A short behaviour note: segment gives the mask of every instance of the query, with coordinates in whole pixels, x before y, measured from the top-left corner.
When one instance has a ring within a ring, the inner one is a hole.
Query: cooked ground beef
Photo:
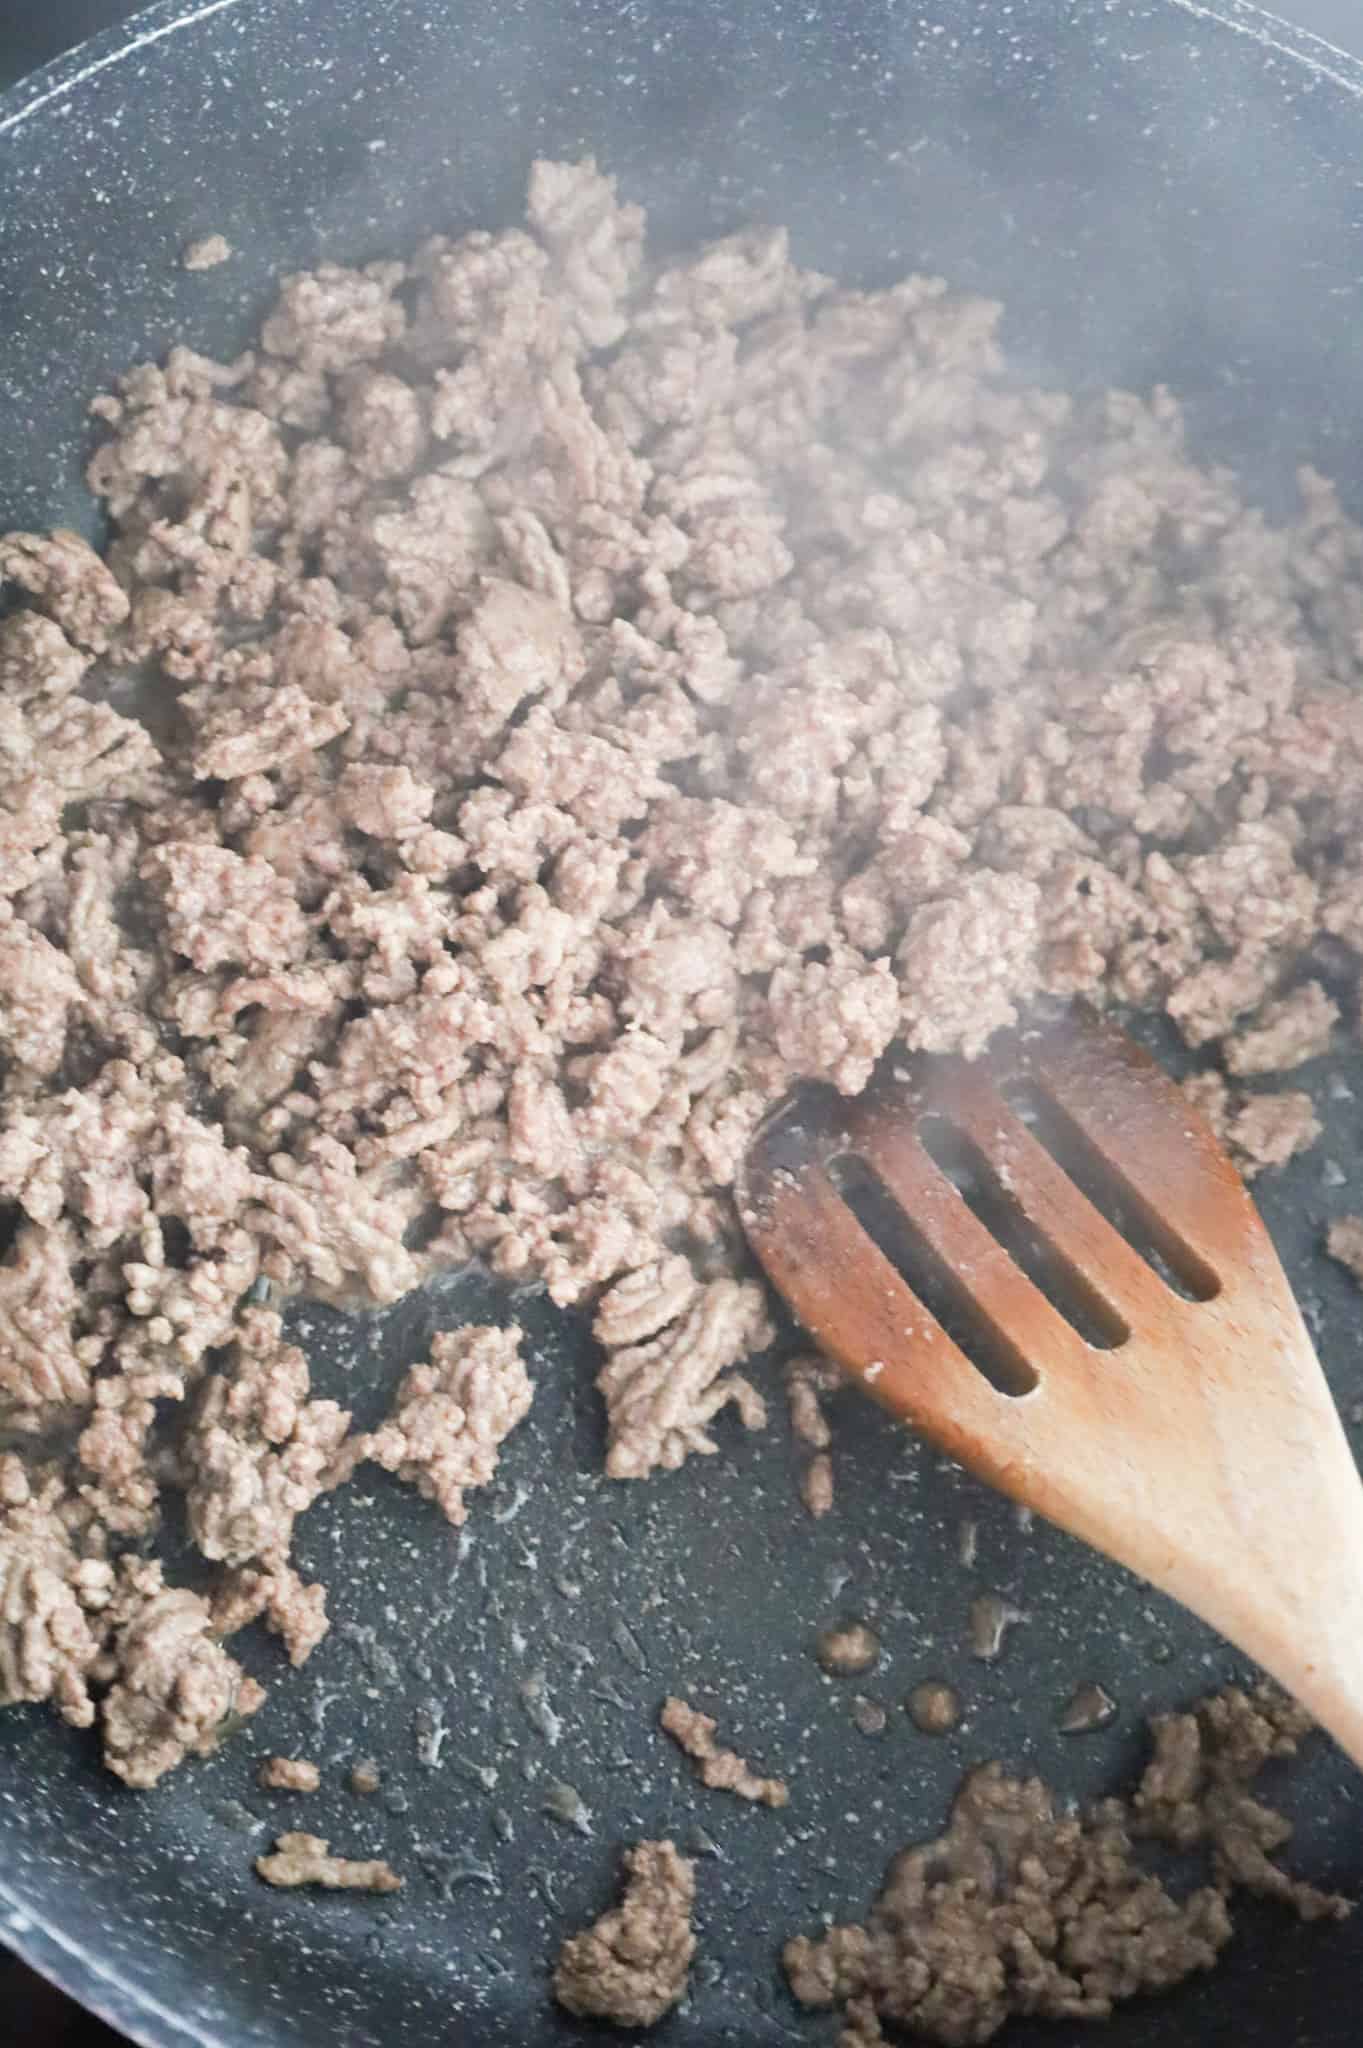
[[[832,1463],[828,1453],[817,1453],[806,1464],[800,1480],[800,1494],[807,1513],[815,1519],[820,1519],[832,1510],[835,1502],[835,1495]]]
[[[1318,981],[1308,980],[1281,998],[1265,1005],[1254,1028],[1244,1029],[1226,1043],[1225,1062],[1232,1073],[1240,1076],[1287,1071],[1328,1052],[1341,1010]]]
[[[554,1971],[553,1989],[556,2000],[576,2016],[605,2019],[629,2028],[652,2026],[683,1997],[696,1943],[690,1922],[695,1892],[694,1864],[665,1841],[641,1841],[623,1854],[624,1886],[620,1902],[586,1930],[564,1941]]]
[[[1328,1228],[1326,1244],[1330,1256],[1345,1267],[1363,1285],[1363,1217],[1347,1216],[1335,1220]]]
[[[317,1764],[305,1759],[295,1759],[273,1756],[262,1761],[257,1773],[257,1780],[263,1789],[308,1793],[316,1792],[320,1785],[320,1774]]]
[[[659,1725],[694,1763],[696,1775],[708,1788],[726,1790],[749,1802],[780,1809],[789,1803],[789,1788],[782,1779],[757,1775],[738,1753],[722,1747],[716,1740],[717,1722],[679,1698],[669,1696],[659,1713]]]
[[[941,1736],[954,1732],[961,1722],[963,1710],[960,1696],[952,1686],[940,1680],[925,1680],[915,1686],[905,1699],[905,1709],[914,1725],[923,1734]]]
[[[232,246],[221,233],[214,233],[188,243],[182,251],[181,262],[184,269],[193,272],[204,271],[218,267],[229,260],[233,253]]]
[[[105,1764],[131,1787],[149,1788],[188,1754],[209,1754],[232,1724],[252,1715],[264,1701],[264,1691],[228,1656],[218,1640],[212,1612],[201,1596],[187,1589],[166,1587],[158,1563],[125,1558],[120,1564],[120,1588],[108,1611],[111,1631],[107,1656],[112,1682],[101,1705]]]
[[[887,2039],[881,2021],[952,2048],[989,2041],[1012,2013],[1064,2019],[1104,2019],[1121,2000],[1172,1986],[1213,1963],[1233,1930],[1227,1900],[1237,1887],[1280,1899],[1308,1918],[1343,1915],[1348,1905],[1288,1878],[1268,1857],[1290,1837],[1289,1823],[1253,1798],[1247,1787],[1269,1756],[1290,1754],[1310,1724],[1297,1707],[1264,1688],[1250,1695],[1232,1688],[1188,1714],[1158,1717],[1151,1725],[1156,1752],[1131,1800],[1108,1799],[1083,1817],[1064,1814],[1042,1781],[1009,1779],[998,1764],[987,1764],[965,1779],[943,1837],[895,1857],[864,1925],[835,1926],[816,1940],[798,1936],[785,1945],[785,1964],[792,1990],[805,2006],[845,2006],[844,2048],[868,2048]],[[1180,1898],[1140,1862],[1133,1842],[1144,1836],[1184,1850],[1203,1845],[1211,1850],[1211,1880]]]
[[[414,1367],[401,1384],[391,1416],[375,1434],[351,1440],[347,1460],[369,1458],[413,1484],[456,1525],[467,1519],[464,1490],[487,1484],[496,1468],[500,1443],[528,1412],[533,1393],[520,1353],[522,1334],[518,1327],[470,1326],[434,1337],[431,1362]]]
[[[591,164],[536,166],[524,229],[433,238],[405,260],[286,277],[253,351],[226,365],[179,347],[94,402],[105,435],[88,473],[112,532],[104,560],[72,531],[0,537],[0,913],[0,1430],[44,1449],[0,1494],[0,1700],[48,1698],[77,1722],[102,1707],[110,1763],[143,1784],[256,1703],[222,1639],[260,1617],[300,1662],[326,1629],[325,1596],[288,1563],[294,1519],[368,1456],[460,1518],[530,1397],[513,1330],[446,1333],[367,1436],[324,1399],[252,1289],[382,1304],[469,1258],[594,1311],[612,1476],[635,1479],[712,1451],[722,1411],[758,1428],[766,1404],[744,1368],[772,1335],[727,1193],[757,1118],[798,1077],[857,1090],[889,1044],[974,1050],[1036,993],[1162,1006],[1215,1059],[1196,1091],[1251,1169],[1282,1162],[1319,1128],[1307,1095],[1260,1093],[1258,1078],[1321,1050],[1337,1020],[1307,952],[1363,953],[1363,867],[1350,854],[1363,773],[1363,695],[1356,689],[1363,540],[1322,478],[1303,475],[1299,515],[1272,527],[1225,472],[1193,461],[1169,394],[1075,397],[1020,385],[999,354],[996,306],[920,276],[865,294],[795,266],[781,231],[739,233],[671,263],[646,256],[641,216]],[[184,1487],[192,1532],[219,1577],[204,1596],[168,1586],[140,1558],[168,1482]],[[804,1497],[816,1513],[832,1498],[827,1448],[812,1441]]]
[[[183,1440],[189,1524],[198,1547],[207,1558],[239,1566],[288,1556],[295,1517],[324,1490],[351,1418],[332,1401],[310,1402],[308,1367],[300,1349],[282,1344],[280,1316],[257,1307],[240,1314],[235,1353],[224,1370],[206,1378]]]
[[[90,1726],[96,1716],[89,1683],[96,1673],[107,1628],[103,1618],[112,1603],[115,1580],[109,1563],[94,1557],[81,1561],[60,1515],[61,1487],[56,1478],[27,1473],[16,1456],[0,1454],[0,1503],[4,1518],[0,1528],[0,1706],[51,1700],[64,1719],[77,1726]]]
[[[355,1890],[387,1895],[402,1888],[403,1880],[386,1861],[350,1859],[331,1855],[328,1841],[308,1833],[288,1832],[277,1838],[274,1852],[256,1858],[254,1867],[258,1875],[267,1883],[278,1888],[312,1887],[330,1890]]]
[[[827,1674],[838,1676],[860,1675],[874,1668],[881,1655],[881,1640],[865,1623],[858,1620],[851,1620],[824,1628],[816,1637],[815,1652],[818,1661]]]
[[[784,1372],[791,1430],[794,1437],[814,1453],[805,1462],[799,1478],[800,1495],[807,1512],[815,1519],[825,1516],[834,1506],[834,1478],[829,1448],[832,1442],[832,1430],[823,1409],[821,1397],[831,1392],[841,1381],[837,1367],[817,1356],[802,1356],[790,1361]]]
[[[1156,1715],[1150,1724],[1155,1753],[1131,1802],[1132,1831],[1182,1849],[1204,1844],[1211,1850],[1214,1877],[1223,1891],[1238,1888],[1291,1905],[1305,1920],[1345,1917],[1353,1909],[1347,1901],[1287,1876],[1269,1857],[1289,1841],[1293,1830],[1283,1816],[1254,1799],[1248,1788],[1268,1760],[1293,1756],[1314,1725],[1303,1709],[1265,1684],[1248,1693],[1234,1687],[1203,1701],[1191,1713]]]

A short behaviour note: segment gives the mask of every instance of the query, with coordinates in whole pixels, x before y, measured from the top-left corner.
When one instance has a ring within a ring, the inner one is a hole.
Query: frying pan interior
[[[249,1737],[148,1795],[131,1795],[98,1772],[87,1742],[26,1713],[0,1716],[0,1932],[144,2042],[262,2048],[335,2040],[352,2048],[511,2043],[579,2037],[547,2004],[545,1964],[559,1935],[605,1903],[620,1841],[669,1832],[700,1855],[701,1966],[672,2042],[770,2044],[827,2032],[788,2006],[772,1964],[781,1937],[866,1904],[890,1850],[936,1827],[964,1763],[996,1754],[1088,1797],[1138,1763],[1141,1710],[1183,1700],[1236,1669],[1228,1653],[1188,1618],[1052,1532],[1019,1530],[1010,1510],[858,1403],[845,1408],[840,1511],[817,1527],[794,1515],[791,1453],[781,1427],[643,1489],[605,1484],[585,1331],[535,1299],[516,1306],[531,1335],[537,1404],[463,1539],[382,1476],[317,1507],[304,1523],[304,1564],[330,1581],[338,1627],[302,1676],[287,1679],[267,1642],[245,1652],[274,1694]],[[87,398],[111,373],[180,339],[222,355],[244,340],[278,270],[398,250],[424,233],[509,222],[533,155],[594,153],[650,211],[663,246],[761,217],[790,224],[801,258],[865,284],[924,268],[1005,298],[1010,351],[1024,373],[1079,384],[1168,382],[1189,399],[1196,438],[1280,504],[1299,461],[1317,462],[1358,499],[1357,421],[1363,416],[1363,243],[1358,200],[1363,74],[1243,7],[1091,0],[871,0],[814,8],[804,0],[221,0],[191,9],[169,0],[0,103],[0,385],[5,401],[0,517],[7,525],[92,524],[80,479]],[[1307,1930],[1245,1911],[1242,1936],[1214,1976],[1112,2023],[1112,2048],[1153,2040],[1211,2048],[1353,2048],[1363,1923]],[[1326,1145],[1262,1185],[1262,1202],[1315,1328],[1347,1418],[1363,1394],[1363,1334],[1349,1283],[1315,1255],[1327,1217],[1358,1205],[1363,1118],[1349,1061],[1305,1072],[1328,1121]],[[273,1818],[250,1773],[263,1748],[316,1757],[327,1781],[303,1822],[348,1852],[389,1854],[411,1880],[396,1902],[268,1894],[249,1874]],[[436,1329],[508,1304],[474,1276],[362,1319],[305,1306],[293,1316],[319,1385],[367,1411]],[[742,1747],[792,1776],[788,1811],[755,1814],[698,1794],[651,1732],[658,1697],[673,1689],[718,1702]],[[1289,1781],[1299,1867],[1319,1881],[1363,1890],[1356,1782],[1323,1743]],[[849,1609],[874,1618],[887,1654],[874,1688],[894,1710],[886,1737],[868,1742],[807,1652],[815,1628]],[[972,1708],[962,1735],[935,1747],[914,1736],[896,1701],[930,1674],[957,1680]],[[1030,1614],[997,1667],[973,1665],[962,1642],[967,1601],[990,1585]],[[1103,1681],[1123,1708],[1113,1728],[1075,1744],[1056,1735],[1056,1708],[1083,1678]],[[224,269],[190,278],[175,261],[186,239],[220,229],[239,253]],[[520,1684],[541,1671],[563,1727],[554,1746],[526,1720]],[[363,1804],[342,1789],[346,1764],[360,1754],[382,1761],[385,1793]],[[553,1780],[574,1786],[591,1812],[578,1832],[545,1814]],[[1020,2027],[1018,2044],[1078,2040],[1081,2029]],[[961,1519],[979,1523],[979,1564],[959,1563]]]

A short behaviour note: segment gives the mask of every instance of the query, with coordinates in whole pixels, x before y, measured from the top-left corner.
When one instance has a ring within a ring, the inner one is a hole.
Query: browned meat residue
[[[834,1504],[834,1482],[832,1462],[829,1453],[833,1435],[821,1402],[841,1381],[842,1376],[831,1361],[812,1355],[798,1357],[788,1362],[784,1371],[791,1430],[797,1441],[813,1453],[805,1461],[799,1477],[799,1492],[807,1512],[817,1520],[830,1512]]]
[[[277,1838],[274,1852],[257,1858],[253,1867],[265,1882],[278,1888],[310,1887],[331,1890],[354,1890],[386,1895],[402,1888],[403,1880],[386,1861],[350,1859],[332,1855],[327,1840],[307,1833],[289,1832]]]
[[[647,2027],[654,2024],[684,1996],[696,1942],[690,1922],[695,1893],[694,1864],[665,1841],[642,1841],[623,1853],[624,1882],[621,1900],[585,1931],[566,1939],[560,1950],[553,1978],[554,1998],[574,2015],[609,2020],[620,2026]]]
[[[741,1799],[779,1809],[789,1804],[789,1788],[782,1779],[757,1775],[738,1753],[721,1747],[716,1740],[717,1722],[678,1698],[668,1697],[660,1711],[659,1722],[663,1729],[693,1761],[697,1777],[708,1787],[732,1792]]]
[[[1131,1800],[1106,1799],[1085,1816],[1065,1816],[1042,1781],[1011,1779],[996,1762],[972,1772],[958,1793],[945,1835],[895,1858],[865,1922],[789,1941],[783,1954],[791,1989],[807,2007],[844,2007],[844,2043],[864,2048],[887,2039],[881,2020],[952,2048],[990,2041],[1012,2013],[1071,2020],[1105,2019],[1125,1999],[1167,1988],[1212,1965],[1233,1931],[1228,1900],[1237,1887],[1280,1899],[1308,1918],[1340,1915],[1348,1906],[1288,1878],[1269,1857],[1288,1840],[1288,1823],[1253,1797],[1248,1786],[1269,1756],[1292,1753],[1308,1724],[1298,1709],[1265,1688],[1249,1696],[1233,1689],[1206,1701],[1194,1712],[1153,1721],[1155,1754]],[[1210,1849],[1211,1880],[1179,1896],[1139,1862],[1133,1841],[1144,1835],[1184,1849]]]
[[[315,1793],[320,1787],[320,1773],[316,1764],[308,1760],[273,1756],[261,1761],[257,1773],[257,1781],[263,1789],[305,1793]]]
[[[1326,1244],[1330,1257],[1345,1267],[1358,1282],[1363,1286],[1363,1217],[1347,1216],[1331,1222],[1327,1232]]]
[[[956,1690],[944,1681],[928,1680],[915,1685],[904,1701],[905,1709],[914,1725],[921,1733],[939,1737],[952,1732],[960,1725],[963,1713],[962,1702]]]
[[[823,1670],[833,1676],[860,1675],[874,1668],[879,1660],[882,1646],[879,1636],[863,1622],[852,1620],[828,1627],[819,1632],[815,1642],[816,1657]]]
[[[191,272],[199,272],[218,267],[228,261],[234,253],[230,242],[220,233],[214,233],[188,243],[182,251],[181,262],[184,269]]]

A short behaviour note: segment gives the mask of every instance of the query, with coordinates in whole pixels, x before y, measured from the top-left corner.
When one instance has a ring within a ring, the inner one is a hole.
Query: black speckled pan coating
[[[816,1528],[792,1508],[795,1453],[782,1427],[644,1488],[606,1485],[584,1331],[534,1300],[525,1304],[538,1401],[462,1538],[380,1474],[315,1509],[303,1524],[303,1561],[331,1582],[338,1628],[301,1677],[287,1677],[268,1642],[245,1653],[276,1690],[246,1737],[150,1796],[129,1794],[97,1769],[90,1744],[35,1714],[0,1717],[0,1934],[142,2042],[240,2048],[466,2048],[586,2037],[550,2012],[546,1964],[560,1934],[606,1902],[621,1840],[667,1832],[699,1852],[701,1966],[670,2042],[753,2044],[830,2038],[829,2022],[799,2019],[778,1984],[773,1952],[785,1933],[865,1904],[890,1849],[937,1826],[963,1763],[995,1753],[1091,1795],[1137,1763],[1140,1708],[1179,1703],[1235,1668],[1219,1643],[1122,1574],[1013,1512],[850,1398],[838,1443],[839,1511]],[[922,266],[1005,297],[1013,357],[1030,372],[1075,381],[1170,382],[1190,398],[1200,440],[1278,498],[1298,461],[1315,460],[1356,496],[1363,397],[1363,70],[1245,9],[1090,0],[589,0],[493,5],[477,0],[182,0],[155,8],[0,101],[0,522],[92,524],[80,480],[86,398],[108,375],[180,338],[222,354],[246,337],[276,270],[397,250],[424,232],[511,220],[533,154],[596,152],[672,243],[760,215],[790,223],[803,258],[866,283]],[[1363,1923],[1309,1930],[1245,1910],[1243,1937],[1214,1976],[1112,2025],[1111,2048],[1356,2048]],[[1316,1151],[1259,1188],[1347,1415],[1363,1393],[1363,1321],[1351,1283],[1316,1254],[1324,1221],[1361,1201],[1363,1059],[1307,1071],[1327,1129]],[[486,1284],[465,1279],[361,1323],[309,1309],[293,1319],[323,1389],[372,1407],[436,1327],[509,1308]],[[721,1711],[725,1735],[794,1788],[785,1812],[752,1811],[698,1788],[652,1727],[659,1698],[673,1688]],[[250,1876],[251,1856],[286,1825],[306,1825],[349,1853],[387,1853],[410,1877],[395,1901],[270,1894]],[[1319,1881],[1363,1891],[1358,1781],[1324,1746],[1291,1780],[1299,1867]],[[871,1679],[830,1681],[809,1654],[817,1627],[846,1612],[873,1620],[886,1652]],[[898,1703],[925,1676],[950,1678],[968,1702],[964,1729],[936,1745],[915,1733]],[[991,1667],[964,1647],[968,1603],[994,1589],[1030,1615]],[[253,1763],[265,1750],[314,1756],[326,1789],[292,1803],[255,1789]],[[1092,1679],[1121,1703],[1114,1726],[1078,1742],[1055,1731],[1076,1682]],[[186,240],[220,229],[238,252],[221,270],[187,276],[176,260]],[[540,1672],[562,1732],[552,1748],[526,1715],[519,1686]],[[592,1832],[569,1832],[543,1811],[554,1779],[581,1792]],[[383,1764],[384,1791],[363,1801],[343,1789],[349,1762],[365,1754]],[[887,1733],[867,1739],[851,1723],[855,1691],[891,1706]],[[1071,2048],[1089,2029],[1017,2027],[1010,2040]],[[977,1564],[959,1562],[961,1519],[978,1522]]]

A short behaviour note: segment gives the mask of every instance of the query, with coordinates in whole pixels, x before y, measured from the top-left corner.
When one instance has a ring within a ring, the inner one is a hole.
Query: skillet
[[[548,2006],[546,1966],[560,1933],[597,1913],[612,1891],[618,1842],[667,1832],[699,1856],[701,1965],[667,2038],[681,2045],[827,2038],[786,2001],[773,1962],[781,1937],[868,1902],[891,1850],[936,1829],[963,1766],[993,1754],[1087,1798],[1139,1766],[1141,1717],[1237,1673],[1234,1657],[1186,1616],[1054,1532],[1019,1529],[1009,1508],[855,1400],[843,1406],[840,1510],[817,1526],[793,1510],[793,1453],[779,1419],[760,1444],[723,1434],[721,1456],[638,1490],[603,1482],[590,1346],[581,1323],[523,1301],[538,1399],[463,1539],[381,1474],[319,1505],[301,1526],[301,1566],[331,1581],[337,1630],[297,1678],[263,1641],[243,1653],[274,1694],[247,1738],[140,1796],[100,1772],[86,1740],[24,1711],[0,1716],[0,1934],[37,1966],[149,2048],[526,2044],[588,2037]],[[1024,373],[1074,384],[1169,382],[1189,400],[1197,440],[1279,505],[1302,459],[1335,475],[1360,510],[1363,68],[1243,6],[1176,0],[852,1],[740,0],[168,0],[26,82],[0,103],[1,521],[94,527],[80,480],[87,397],[109,376],[178,339],[223,355],[244,340],[278,270],[397,251],[423,235],[513,219],[532,155],[595,153],[650,210],[663,247],[763,216],[791,224],[801,258],[868,285],[918,266],[1007,300],[1006,342]],[[1363,1918],[1323,1931],[1241,1907],[1242,1934],[1213,1976],[1118,2016],[1103,2041],[1211,2048],[1353,2048]],[[1316,1150],[1257,1188],[1347,1417],[1363,1398],[1363,1325],[1352,1284],[1317,1254],[1325,1222],[1363,1200],[1363,1062],[1348,1055],[1305,1071],[1328,1128]],[[341,1395],[366,1419],[435,1328],[506,1313],[506,1297],[474,1276],[362,1319],[307,1305],[293,1314],[319,1393]],[[791,1807],[773,1816],[699,1793],[651,1728],[666,1690],[718,1707],[739,1748],[791,1776]],[[341,1850],[389,1855],[411,1879],[397,1902],[270,1894],[249,1873],[271,1832],[303,1814]],[[1290,1777],[1296,1866],[1320,1883],[1363,1892],[1358,1782],[1323,1743]],[[872,1620],[886,1647],[871,1690],[892,1709],[887,1735],[869,1742],[808,1652],[816,1628],[848,1611]],[[964,1644],[968,1599],[987,1587],[1029,1613],[997,1666],[974,1663]],[[316,1757],[326,1790],[282,1819],[253,1783],[263,1749]],[[959,1736],[928,1745],[897,1707],[919,1677],[958,1684],[970,1710]],[[1102,1681],[1122,1706],[1113,1727],[1077,1742],[1057,1734],[1058,1708],[1081,1679]],[[220,271],[189,278],[175,261],[186,240],[220,229],[240,253]],[[563,1729],[552,1749],[525,1717],[519,1683],[540,1670]],[[591,1832],[565,1829],[543,1810],[553,1780],[577,1788]],[[380,1759],[385,1792],[361,1804],[342,1783],[356,1755]],[[1012,2043],[1068,2048],[1090,2029],[1017,2025]],[[961,1521],[978,1524],[978,1563],[960,1563]]]

